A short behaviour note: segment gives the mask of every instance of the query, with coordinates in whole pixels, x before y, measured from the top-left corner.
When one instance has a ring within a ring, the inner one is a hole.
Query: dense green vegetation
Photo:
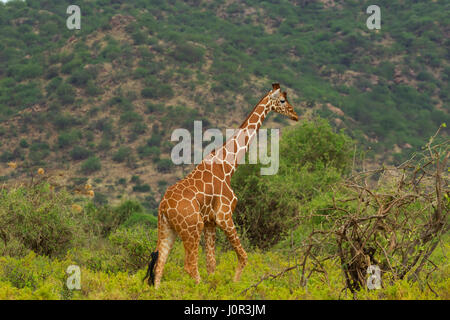
[[[382,1],[378,3],[382,10],[382,30],[368,30],[366,25],[368,1],[330,1],[327,5],[321,1],[232,1],[226,4],[219,1],[81,1],[77,4],[82,8],[82,29],[75,31],[65,28],[66,10],[71,1],[28,1],[0,3],[0,121],[9,120],[22,110],[36,105],[47,106],[38,114],[22,115],[16,123],[5,125],[3,138],[11,140],[0,152],[1,161],[22,160],[27,168],[34,163],[46,163],[50,166],[64,155],[64,146],[76,143],[92,152],[102,151],[101,157],[111,161],[124,138],[137,143],[145,141],[149,128],[159,122],[165,129],[161,137],[168,141],[170,127],[191,127],[193,120],[211,120],[205,125],[224,125],[214,116],[218,112],[247,112],[272,81],[278,81],[295,96],[294,105],[306,111],[309,107],[343,128],[364,148],[369,147],[368,157],[376,155],[398,163],[422,145],[441,123],[448,121],[450,67],[448,63],[448,4],[444,1],[421,2],[413,1],[396,2]],[[14,150],[22,136],[31,136],[37,131],[60,137],[48,154]],[[134,147],[132,152],[157,166],[159,158],[155,151]],[[169,106],[168,99],[182,95],[187,105]],[[112,119],[105,128],[97,125],[106,114]],[[331,112],[327,104],[341,109],[343,114]],[[127,138],[111,133],[125,130]],[[236,96],[242,97],[246,104],[235,103]],[[88,113],[80,111],[81,106],[90,106]],[[140,166],[134,161],[125,162],[132,167]],[[141,107],[150,102],[144,115]],[[134,86],[121,86],[131,80]],[[107,65],[113,68],[105,74]],[[167,153],[167,146],[160,151]],[[46,126],[47,121],[55,126]]]
[[[308,205],[315,198],[329,196],[331,185],[339,181],[350,168],[353,151],[353,144],[349,137],[342,133],[335,133],[329,124],[324,119],[317,119],[313,121],[308,121],[285,132],[280,144],[280,165],[278,173],[272,176],[260,175],[261,165],[242,165],[233,177],[232,186],[238,196],[239,201],[236,208],[236,221],[252,246],[263,249],[269,248],[283,239],[286,235],[298,223],[299,211],[310,209]]]
[[[114,207],[100,201],[92,188],[85,180],[75,181],[81,186],[75,194],[66,187],[55,187],[51,178],[41,171],[30,181],[25,184],[0,188],[0,299],[426,299],[449,299],[448,235],[436,236],[439,245],[428,258],[431,264],[426,269],[427,274],[415,279],[407,277],[396,280],[388,269],[383,272],[383,288],[376,290],[359,289],[355,294],[345,289],[342,263],[335,255],[337,249],[331,238],[321,243],[314,259],[306,260],[302,245],[313,229],[333,232],[333,222],[343,217],[342,212],[324,214],[324,209],[332,207],[335,203],[345,203],[348,211],[357,212],[357,205],[344,198],[352,194],[343,190],[335,191],[352,167],[353,141],[342,132],[335,132],[325,120],[319,118],[293,127],[283,135],[280,147],[280,167],[278,176],[260,176],[257,165],[242,165],[231,180],[240,201],[234,218],[239,228],[239,234],[249,255],[249,262],[239,283],[232,283],[232,276],[238,260],[222,232],[217,233],[217,271],[211,275],[206,274],[204,252],[200,249],[199,271],[203,280],[198,286],[183,270],[184,252],[181,242],[177,241],[169,257],[160,289],[155,290],[142,281],[148,261],[157,241],[157,219],[151,209],[134,200],[127,200]],[[67,266],[76,264],[81,267],[81,290],[70,291],[66,288]],[[426,202],[416,200],[401,210],[411,215],[416,212],[425,217],[430,208]],[[136,175],[130,180],[137,192],[148,192],[149,187]],[[396,187],[380,186],[382,193],[393,192],[388,198],[398,197]],[[450,201],[448,194],[442,200],[443,212],[448,212]],[[398,239],[421,234],[421,228],[412,233],[410,228],[405,235],[400,234]],[[374,257],[382,261],[384,252],[377,250]],[[292,145],[302,149],[306,153],[292,152]],[[312,270],[304,280],[304,269]],[[416,248],[420,252],[426,245],[422,244]],[[448,173],[443,177],[448,185]],[[382,240],[382,228],[377,238]],[[367,214],[373,214],[370,207]],[[320,272],[313,271],[320,266]]]

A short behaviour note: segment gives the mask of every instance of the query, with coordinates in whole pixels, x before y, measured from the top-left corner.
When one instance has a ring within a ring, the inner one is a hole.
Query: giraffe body
[[[231,178],[236,169],[239,162],[245,154],[249,145],[268,113],[272,110],[289,116],[294,120],[298,121],[298,116],[287,101],[285,91],[281,94],[279,84],[274,84],[272,90],[264,96],[233,136],[225,142],[222,147],[208,155],[192,172],[179,182],[169,187],[160,203],[158,217],[158,236],[156,262],[153,282],[156,288],[159,286],[163,272],[163,268],[177,235],[182,239],[185,251],[185,260],[184,265],[186,272],[199,283],[200,277],[198,270],[198,247],[202,232],[205,236],[206,258],[208,274],[214,272],[216,264],[215,257],[215,243],[216,227],[222,228],[238,257],[238,264],[234,278],[235,282],[239,280],[243,269],[247,262],[247,255],[241,244],[232,218],[232,214],[237,203],[237,198],[231,187]]]

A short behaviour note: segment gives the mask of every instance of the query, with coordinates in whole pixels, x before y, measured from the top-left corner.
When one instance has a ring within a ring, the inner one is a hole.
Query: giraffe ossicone
[[[181,238],[185,251],[184,269],[196,282],[200,282],[200,276],[198,270],[198,249],[200,239],[203,231],[205,239],[207,269],[208,273],[214,272],[216,264],[215,255],[215,243],[216,227],[222,228],[238,257],[238,264],[233,281],[239,281],[243,269],[247,263],[247,255],[241,244],[232,218],[232,214],[237,203],[237,198],[231,187],[231,178],[238,165],[248,150],[251,142],[257,133],[267,115],[271,110],[285,115],[298,122],[298,116],[287,99],[287,92],[282,92],[279,83],[273,83],[272,88],[258,103],[236,132],[219,148],[210,153],[196,166],[194,170],[183,179],[168,188],[159,205],[158,220],[158,242],[147,272],[149,283],[154,283],[155,289],[159,287],[164,268],[167,258],[177,236]]]

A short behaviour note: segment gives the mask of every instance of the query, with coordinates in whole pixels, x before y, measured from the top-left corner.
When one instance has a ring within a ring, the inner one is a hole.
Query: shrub
[[[132,126],[131,131],[132,135],[137,136],[145,133],[147,129],[147,125],[145,123],[141,122],[137,122]]]
[[[133,175],[130,180],[130,182],[136,184],[140,184],[141,182],[140,177],[136,175]]]
[[[162,159],[157,162],[157,171],[161,173],[166,173],[170,172],[173,166],[173,164],[171,160],[169,159]]]
[[[97,150],[104,151],[109,150],[111,147],[111,141],[109,137],[104,135],[101,140],[97,147],[99,149]]]
[[[130,200],[126,200],[118,206],[114,208],[108,206],[96,207],[91,204],[86,207],[87,213],[94,221],[96,221],[100,229],[100,233],[104,236],[106,236],[113,232],[126,221],[135,213],[143,213],[143,208],[139,202]]]
[[[90,156],[85,162],[84,161],[81,167],[81,171],[86,174],[88,174],[101,170],[101,164],[100,159],[94,156]]]
[[[101,53],[101,56],[105,58],[108,61],[112,61],[118,58],[121,54],[121,50],[117,43],[114,41],[113,41],[109,43],[108,44],[105,48]]]
[[[70,155],[73,160],[82,160],[86,159],[91,156],[92,156],[92,152],[89,150],[83,147],[79,146],[76,146],[71,150]]]
[[[54,77],[48,84],[45,89],[46,89],[47,95],[48,96],[49,96],[57,90],[59,86],[63,83],[63,79],[60,77]]]
[[[64,191],[55,193],[50,189],[50,185],[46,183],[41,183],[32,186],[15,188],[0,192],[0,229],[2,233],[3,240],[0,248],[7,251],[10,244],[17,243],[22,247],[35,252],[39,254],[52,256],[62,254],[77,241],[77,237],[81,237],[81,230],[83,218],[74,216],[71,210],[72,201],[68,193]],[[13,251],[8,254],[15,254]]]
[[[88,80],[86,85],[86,89],[85,90],[87,95],[92,96],[96,96],[102,93],[103,93],[103,91],[100,87],[96,86],[95,82],[92,80]]]
[[[120,123],[129,123],[141,121],[142,119],[141,115],[139,113],[132,111],[126,111],[128,112],[124,112],[120,117]]]
[[[142,88],[141,94],[143,98],[155,99],[162,98],[171,98],[174,94],[172,89],[170,85],[166,84],[156,84],[158,85],[154,85],[151,87],[147,87],[143,89]]]
[[[21,139],[19,143],[20,147],[24,148],[28,148],[29,146],[28,141],[27,143],[26,139]]]
[[[65,148],[69,146],[73,145],[79,141],[82,137],[82,134],[80,130],[70,130],[72,131],[62,133],[58,136],[57,145],[58,143],[58,148]]]
[[[3,162],[8,162],[14,160],[15,160],[15,156],[12,152],[8,151],[4,151],[0,156],[0,161]]]
[[[277,174],[269,176],[260,176],[261,165],[241,165],[232,178],[232,186],[239,200],[236,207],[236,223],[252,246],[268,249],[282,239],[296,225],[294,218],[300,211],[314,196],[327,191],[331,184],[340,180],[342,175],[348,168],[351,158],[351,140],[342,133],[334,133],[327,121],[319,120],[309,121],[285,131],[280,142],[280,166]]]
[[[97,206],[103,206],[108,204],[108,198],[106,194],[96,191],[94,196],[93,203]]]
[[[41,142],[33,142],[31,146],[30,145],[29,157],[32,161],[32,162],[36,164],[38,163],[47,157],[50,153],[50,148],[48,144],[49,143]]]
[[[156,146],[152,146],[152,147],[145,145],[143,146],[139,146],[137,149],[137,151],[140,157],[143,158],[151,157],[154,161],[157,161],[159,158],[161,153],[160,149]]]
[[[298,168],[306,165],[310,166],[311,170],[319,170],[328,167],[333,167],[343,173],[348,171],[351,161],[353,148],[353,142],[347,135],[342,132],[335,132],[328,122],[320,117],[312,121],[306,121],[299,125],[285,132],[280,144],[280,156],[286,168]]]
[[[138,184],[138,185],[133,186],[133,192],[139,192],[143,193],[146,192],[150,192],[151,190],[150,186],[148,184],[144,184],[142,185]]]
[[[176,46],[176,47],[170,54],[173,58],[181,62],[194,63],[201,62],[203,58],[204,53],[204,49],[187,43],[182,43]]]
[[[156,240],[157,235],[155,229],[151,229],[140,226],[136,226],[128,229],[124,228],[119,229],[110,236],[109,239],[113,244],[123,250],[124,260],[128,268],[127,269],[132,271],[136,271],[145,267],[150,259]]]
[[[113,127],[113,123],[111,119],[106,118],[102,118],[92,123],[94,124],[90,124],[90,128],[93,129],[100,131],[109,136],[113,137],[114,135]]]
[[[75,91],[71,85],[66,83],[64,83],[60,85],[56,91],[56,93],[60,101],[63,105],[72,104],[75,100]]]
[[[11,74],[14,75],[17,80],[21,81],[25,79],[29,79],[38,77],[42,75],[43,73],[43,69],[41,65],[31,63],[27,63],[19,66],[15,66],[11,67],[14,68],[14,72]]]
[[[123,162],[129,158],[131,156],[132,152],[131,148],[127,147],[120,147],[116,153],[113,156],[112,160],[116,162]]]
[[[138,212],[134,213],[124,222],[123,227],[126,228],[131,228],[137,226],[146,227],[144,228],[152,229],[156,229],[157,227],[157,217],[154,215],[147,213],[141,212]]]
[[[69,79],[69,82],[74,85],[78,87],[84,87],[87,85],[88,81],[92,79],[92,76],[90,72],[89,74],[89,71],[85,69],[80,69],[75,71],[74,71]]]
[[[151,113],[162,112],[164,109],[164,105],[160,104],[156,104],[148,103],[146,105],[146,113]]]
[[[159,147],[161,143],[162,138],[160,134],[158,133],[154,133],[147,141],[147,145],[150,147]]]
[[[80,121],[75,117],[68,113],[58,113],[52,118],[52,122],[55,127],[59,130],[68,129],[78,124],[80,124]]]
[[[83,65],[82,61],[80,58],[76,58],[64,64],[63,65],[61,68],[61,72],[65,74],[71,74],[73,70],[82,69],[82,65]]]

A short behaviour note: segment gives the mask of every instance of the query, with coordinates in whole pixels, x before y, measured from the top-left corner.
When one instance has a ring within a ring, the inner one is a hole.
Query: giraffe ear
[[[280,88],[280,87],[279,83],[273,83],[272,86],[273,90],[281,89]]]
[[[275,92],[272,93],[271,96],[272,99],[277,99],[279,97],[280,93],[280,89],[276,89]]]

